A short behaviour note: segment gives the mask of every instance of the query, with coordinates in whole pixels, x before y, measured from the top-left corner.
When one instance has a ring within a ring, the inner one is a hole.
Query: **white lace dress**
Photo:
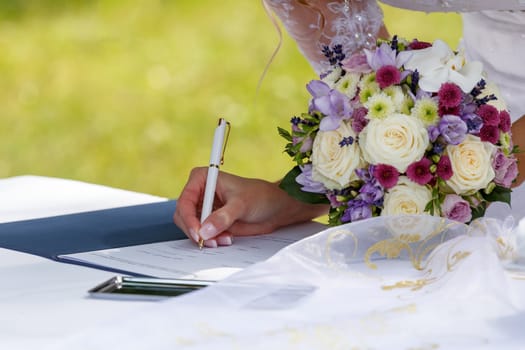
[[[462,44],[471,59],[482,62],[490,80],[498,84],[512,117],[513,122],[525,114],[525,104],[523,100],[525,93],[525,67],[523,60],[525,53],[525,0],[404,0],[381,0],[389,5],[413,10],[431,12],[447,12],[454,11],[462,13],[464,29]],[[290,36],[295,39],[301,51],[318,73],[328,64],[320,51],[326,45],[342,44],[345,53],[351,53],[371,44],[380,32],[383,19],[382,11],[375,0],[338,0],[334,1],[320,0],[264,0],[267,6],[278,16]],[[503,218],[511,214],[518,220],[525,216],[525,203],[521,199],[525,194],[525,185],[513,190],[512,210],[504,203],[494,203],[487,212],[488,216]]]

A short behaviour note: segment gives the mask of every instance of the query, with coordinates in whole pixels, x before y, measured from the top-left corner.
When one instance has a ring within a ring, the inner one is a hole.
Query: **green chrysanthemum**
[[[395,112],[395,107],[391,97],[384,93],[385,92],[381,92],[375,94],[370,97],[364,105],[368,110],[367,118],[371,119],[383,119]]]
[[[362,89],[363,89],[371,85],[377,86],[378,87],[376,80],[376,74],[377,73],[373,72],[371,73],[370,73],[363,75],[359,83],[359,87]]]
[[[422,98],[417,100],[412,110],[412,115],[418,118],[422,121],[425,126],[434,125],[439,121],[438,105],[435,101],[430,98]]]
[[[405,96],[405,97],[400,108],[400,111],[402,114],[411,115],[411,111],[414,106],[414,102],[413,99],[408,96]]]
[[[396,110],[397,111],[401,111],[402,106],[403,108],[403,103],[405,99],[405,96],[401,87],[399,86],[390,86],[382,90],[385,94],[391,98],[393,103]]]
[[[511,138],[509,133],[505,133],[501,132],[499,141],[501,144],[502,150],[506,156],[509,156],[511,152]]]
[[[359,74],[353,73],[348,73],[340,79],[337,83],[336,85],[336,89],[348,97],[348,98],[353,99],[357,93],[357,89],[359,81]]]

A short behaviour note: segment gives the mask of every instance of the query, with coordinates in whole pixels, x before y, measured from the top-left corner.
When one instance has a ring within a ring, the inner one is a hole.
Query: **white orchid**
[[[465,93],[469,93],[482,78],[482,63],[475,61],[466,63],[463,53],[456,53],[444,42],[440,40],[436,40],[431,47],[419,50],[403,51],[399,55],[412,55],[404,65],[405,69],[419,72],[420,76],[419,85],[423,90],[430,92],[437,92],[443,83],[448,82],[456,83]]]

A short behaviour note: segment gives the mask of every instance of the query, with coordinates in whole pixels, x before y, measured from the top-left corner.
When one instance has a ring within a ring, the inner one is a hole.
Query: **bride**
[[[174,221],[190,238],[197,242],[202,236],[208,248],[232,244],[234,235],[246,235],[271,232],[279,227],[311,219],[326,213],[329,206],[302,203],[289,196],[274,183],[258,179],[244,178],[222,172],[219,176],[216,192],[216,209],[201,226],[198,215],[206,180],[207,168],[192,169],[189,179],[178,200]],[[521,61],[523,55],[516,51],[525,48],[525,3],[515,0],[481,0],[477,1],[459,0],[382,0],[389,5],[420,11],[433,12],[455,11],[463,13],[463,46],[469,59],[482,62],[490,81],[496,82],[511,114],[513,122],[512,131],[515,144],[523,143],[525,136],[525,104],[520,101],[525,94],[525,69]],[[382,22],[382,11],[375,0],[264,0],[265,5],[279,17],[289,35],[296,41],[299,49],[319,74],[327,64],[320,50],[324,45],[342,44],[347,55],[374,44],[377,37],[388,38],[388,33]],[[518,198],[525,194],[525,186],[521,185],[525,171],[523,167],[525,156],[518,154],[521,171],[512,195],[512,207],[502,203],[493,203],[486,212],[488,216],[503,218],[511,214],[518,220],[525,216],[525,205],[520,205]]]

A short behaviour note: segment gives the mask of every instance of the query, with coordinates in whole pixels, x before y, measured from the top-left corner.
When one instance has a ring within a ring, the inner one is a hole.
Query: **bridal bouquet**
[[[285,150],[297,164],[283,179],[281,187],[296,198],[311,203],[330,203],[329,224],[336,225],[381,215],[429,213],[465,223],[483,215],[489,202],[496,201],[510,202],[510,187],[518,172],[511,137],[511,120],[503,101],[499,98],[497,88],[484,79],[481,62],[467,62],[461,52],[452,51],[444,41],[437,40],[432,44],[415,40],[411,42],[394,37],[391,41],[378,42],[377,47],[346,58],[339,46],[322,49],[332,66],[327,73],[307,84],[307,89],[311,95],[308,112],[291,118],[291,132],[279,127],[279,134],[288,141]]]

